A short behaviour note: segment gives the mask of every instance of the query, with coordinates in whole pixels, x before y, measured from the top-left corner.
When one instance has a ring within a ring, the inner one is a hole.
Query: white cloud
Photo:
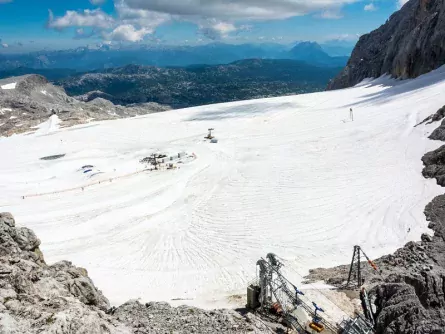
[[[325,10],[318,14],[317,17],[325,19],[339,19],[343,17],[343,15],[338,8],[333,8],[335,9],[331,9]]]
[[[145,36],[152,33],[154,31],[146,28],[136,29],[133,25],[127,24],[125,25],[121,25],[115,28],[112,32],[103,34],[104,38],[109,41],[121,41],[138,42],[144,39]]]
[[[237,29],[233,23],[219,21],[215,19],[209,19],[207,20],[203,20],[199,25],[199,32],[208,38],[213,40],[217,40],[222,38],[226,38],[230,33],[237,31]]]
[[[135,9],[127,7],[124,2],[120,2],[115,5],[116,10],[120,24],[130,24],[135,26],[148,28],[150,30],[154,29],[163,23],[172,19],[169,14],[162,13],[158,13],[141,9]]]
[[[109,28],[113,25],[114,19],[99,9],[91,10],[86,9],[82,11],[67,11],[64,16],[58,17],[55,18],[51,10],[49,12],[49,19],[47,25],[49,28],[53,28],[59,30],[69,27],[95,27],[103,29]]]
[[[94,35],[102,36],[105,40],[128,41],[139,41],[154,33],[159,26],[168,21],[188,21],[197,25],[199,33],[213,40],[232,37],[240,32],[251,29],[250,25],[244,23],[254,20],[265,20],[284,19],[290,17],[312,13],[321,18],[328,19],[337,19],[342,17],[341,10],[343,5],[356,2],[360,0],[207,0],[115,0],[115,13],[112,17],[104,12],[99,8],[92,10],[67,11],[63,16],[55,17],[50,10],[47,27],[58,30],[70,27],[76,28],[75,38],[90,37]],[[91,3],[98,5],[107,0],[90,0]],[[84,32],[86,27],[92,28],[91,33]],[[242,26],[240,21],[244,21]]]
[[[83,28],[79,28],[75,30],[75,34],[74,38],[77,39],[82,39],[89,38],[93,36],[97,35],[98,31],[95,29],[90,30],[92,31],[87,31]]]
[[[365,11],[376,11],[378,8],[372,3],[365,5],[364,8]]]
[[[92,4],[97,6],[101,5],[107,1],[105,0],[89,0],[91,4],[92,2]]]
[[[125,0],[125,2],[130,8],[146,10],[182,16],[218,18],[224,20],[246,20],[259,19],[263,20],[288,18],[293,16],[304,15],[312,12],[321,11],[329,12],[330,8],[338,8],[345,4],[357,2],[358,0],[275,0],[234,0],[230,1],[224,0],[208,0],[204,1],[200,0],[173,0],[165,1],[157,0],[153,1],[139,0]]]
[[[5,43],[1,43],[0,46],[3,48],[8,48],[9,46],[9,45]]]
[[[344,33],[346,34],[335,34],[327,35],[326,37],[326,41],[332,41],[330,40],[341,41],[355,41],[359,39],[361,35],[357,34],[350,34]]]

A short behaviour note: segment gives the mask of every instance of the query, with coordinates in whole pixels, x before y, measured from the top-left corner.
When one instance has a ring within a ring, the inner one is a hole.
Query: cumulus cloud
[[[51,28],[58,30],[62,30],[68,27],[95,27],[104,29],[109,28],[113,25],[114,19],[99,9],[91,10],[86,9],[82,11],[67,11],[64,16],[58,17],[54,17],[54,16],[51,10],[49,10],[49,19],[47,25],[50,29]]]
[[[93,29],[89,31],[87,31],[83,28],[79,28],[75,30],[75,34],[74,39],[86,39],[94,36],[98,34],[98,31],[95,29]]]
[[[199,25],[199,33],[212,40],[218,40],[227,37],[231,33],[232,33],[238,30],[233,23],[219,21],[215,19],[208,19],[210,20],[202,21]]]
[[[365,11],[376,11],[377,9],[377,7],[372,3],[365,5],[364,8]]]
[[[172,19],[171,15],[163,13],[159,13],[141,9],[134,9],[129,7],[122,1],[115,5],[116,10],[120,24],[129,24],[140,28],[144,27],[150,30],[153,30],[157,27],[163,23]]]
[[[259,19],[264,20],[273,19],[288,18],[293,16],[304,15],[311,12],[328,10],[345,4],[357,2],[357,0],[320,0],[316,1],[310,0],[234,0],[230,1],[224,0],[190,0],[186,1],[182,0],[175,0],[165,1],[157,0],[153,1],[139,0],[125,0],[126,4],[131,8],[142,9],[174,15],[187,16],[195,16],[217,18],[227,20],[244,20]]]
[[[114,0],[115,14],[112,16],[105,13],[100,8],[92,10],[68,11],[62,16],[56,18],[50,10],[47,27],[59,30],[69,27],[77,28],[75,38],[90,37],[94,35],[102,36],[105,40],[128,41],[139,41],[147,37],[150,38],[159,26],[166,22],[175,20],[195,23],[199,34],[213,40],[230,37],[244,31],[250,21],[284,19],[289,17],[314,13],[320,18],[329,19],[337,19],[342,17],[341,10],[343,5],[356,2],[360,0],[229,0],[131,0]],[[104,2],[104,0],[89,0],[93,4],[98,5]],[[83,28],[92,28],[94,33],[87,33]],[[245,25],[240,25],[242,20]]]
[[[9,46],[9,45],[5,43],[1,43],[0,46],[3,48],[8,48]]]
[[[117,27],[109,33],[104,33],[103,35],[106,40],[113,41],[121,41],[138,42],[144,39],[145,36],[153,32],[152,30],[146,28],[136,29],[133,25],[127,24],[125,25],[121,25]]]

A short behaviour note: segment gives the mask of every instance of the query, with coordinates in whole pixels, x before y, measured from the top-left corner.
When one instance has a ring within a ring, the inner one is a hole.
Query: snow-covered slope
[[[423,208],[441,189],[431,180],[425,180],[421,174],[423,154],[440,145],[426,138],[435,125],[413,127],[445,104],[445,71],[441,69],[412,81],[396,82],[383,78],[351,89],[306,95],[214,105],[60,129],[44,125],[34,134],[0,138],[0,211],[12,211],[19,222],[35,230],[42,239],[47,262],[70,259],[77,265],[86,267],[94,281],[115,304],[139,297],[146,300],[192,299],[187,302],[196,304],[224,300],[229,295],[245,292],[245,284],[255,276],[255,262],[268,252],[273,252],[288,260],[295,282],[311,268],[347,263],[351,258],[353,245],[360,244],[372,258],[388,253],[428,231]],[[143,170],[139,160],[158,150],[175,154],[179,152],[195,153],[196,158],[176,169],[137,173],[124,178],[110,179]],[[211,126],[220,142],[212,144],[203,138]],[[88,175],[83,167],[90,165],[101,172],[94,176]],[[40,160],[42,156],[63,155],[57,160]],[[354,111],[354,122],[348,121],[350,106]],[[30,196],[54,191],[59,192],[35,197]]]

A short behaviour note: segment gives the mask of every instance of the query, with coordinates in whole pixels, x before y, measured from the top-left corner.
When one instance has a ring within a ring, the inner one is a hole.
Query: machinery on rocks
[[[300,290],[282,274],[281,269],[284,265],[275,254],[270,253],[256,262],[259,269],[258,280],[258,286],[250,286],[248,289],[247,303],[249,307],[254,308],[260,307],[261,311],[271,311],[280,316],[285,324],[299,333],[321,333],[364,334],[370,334],[374,332],[372,326],[363,316],[359,315],[352,319],[347,319],[339,324],[334,324],[327,320],[320,314],[325,313],[322,307],[313,302],[311,306],[302,299],[304,293]]]
[[[361,253],[365,257],[370,266],[377,272],[379,271],[376,265],[366,254],[361,248],[361,247],[356,245],[354,248],[353,255],[351,263],[347,282],[345,287],[351,287],[353,284],[353,278],[357,283],[357,287],[360,288],[364,283],[364,278],[362,278],[361,265]]]
[[[378,268],[376,264],[367,256],[359,245],[354,246],[353,255],[351,262],[347,283],[344,287],[345,289],[356,288],[360,288],[360,298],[364,314],[368,322],[373,326],[375,325],[375,315],[373,310],[371,306],[372,304],[369,297],[365,287],[363,286],[366,280],[362,277],[361,262],[361,254],[365,257],[368,263],[375,272],[380,273]]]

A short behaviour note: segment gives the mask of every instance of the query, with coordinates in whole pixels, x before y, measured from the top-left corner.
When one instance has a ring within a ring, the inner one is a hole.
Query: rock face
[[[376,291],[377,320],[376,329],[377,333],[391,334],[400,333],[425,334],[440,334],[445,326],[445,304],[444,293],[445,271],[438,273],[429,273],[423,272],[419,275],[401,277],[397,275],[388,279],[386,283],[377,286]],[[394,282],[390,282],[393,277]]]
[[[33,127],[47,120],[51,115],[56,114],[62,122],[60,126],[69,126],[77,124],[86,123],[92,120],[102,120],[123,118],[171,109],[168,107],[159,105],[155,103],[147,104],[133,105],[125,107],[116,105],[93,94],[91,99],[84,102],[68,96],[65,92],[63,88],[55,86],[48,82],[47,79],[39,75],[27,75],[20,77],[14,77],[0,80],[0,136],[7,136],[16,133],[31,131]]]
[[[84,269],[73,266],[70,262],[64,261],[50,266],[45,263],[43,256],[39,249],[40,241],[32,231],[26,228],[17,228],[14,219],[9,213],[0,213],[0,333],[10,334],[51,333],[131,333],[130,329],[105,313],[109,306],[109,302],[95,286]]]
[[[424,155],[422,159],[425,166],[422,172],[423,176],[427,178],[436,178],[438,184],[445,187],[445,145],[435,150]]]
[[[95,286],[85,269],[73,266],[69,261],[62,261],[51,265],[47,265],[39,248],[40,242],[32,230],[24,227],[16,227],[14,217],[8,213],[0,213],[0,334],[129,334],[174,333],[178,334],[199,333],[248,333],[257,334],[270,332],[267,327],[252,314],[248,314],[244,317],[234,311],[228,310],[207,311],[185,306],[174,308],[165,303],[152,303],[142,304],[136,301],[130,301],[117,308],[111,308],[107,299]]]
[[[445,63],[445,2],[441,0],[410,0],[383,25],[376,30],[361,37],[358,42],[345,69],[328,85],[328,89],[338,89],[353,86],[366,78],[375,78],[387,73],[397,78],[413,78],[437,68]]]

